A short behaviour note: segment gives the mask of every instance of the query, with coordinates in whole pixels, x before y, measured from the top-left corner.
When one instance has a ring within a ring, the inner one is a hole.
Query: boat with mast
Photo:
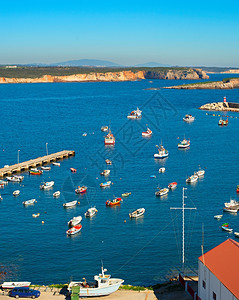
[[[137,109],[131,112],[127,117],[129,119],[138,119],[142,118],[142,112],[137,106]]]
[[[104,144],[107,145],[115,145],[115,138],[111,131],[111,130],[109,127],[108,133],[105,137]]]
[[[168,154],[168,150],[167,150],[163,147],[162,142],[160,146],[156,145],[156,146],[158,149],[158,153],[154,154],[154,158],[158,159],[162,159],[168,157],[169,153]]]

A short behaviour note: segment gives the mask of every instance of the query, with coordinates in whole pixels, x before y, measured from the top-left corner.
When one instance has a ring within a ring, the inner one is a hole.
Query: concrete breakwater
[[[212,103],[208,103],[198,108],[202,110],[217,111],[226,111],[239,112],[239,103],[225,102],[216,102]]]

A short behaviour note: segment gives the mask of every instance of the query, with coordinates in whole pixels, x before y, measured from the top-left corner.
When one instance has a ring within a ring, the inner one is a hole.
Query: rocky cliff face
[[[233,79],[231,79],[225,82],[221,81],[222,82],[210,82],[195,84],[188,84],[176,86],[169,87],[165,87],[165,88],[172,89],[230,89],[239,88],[239,79],[237,78]]]
[[[112,72],[100,73],[78,74],[71,75],[67,76],[57,76],[45,75],[39,78],[12,78],[0,77],[0,83],[35,83],[58,82],[90,82],[113,81],[132,81],[144,79],[205,79],[209,78],[203,70],[197,69],[186,69],[180,70],[174,69],[170,70],[170,69],[166,71],[155,72],[149,71],[140,71],[136,72],[128,71]]]

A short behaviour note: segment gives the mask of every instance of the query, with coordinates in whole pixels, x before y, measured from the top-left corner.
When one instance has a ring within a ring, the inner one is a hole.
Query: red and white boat
[[[12,289],[16,287],[29,287],[31,283],[32,282],[3,282],[1,286],[2,289]]]
[[[107,145],[115,145],[115,138],[110,129],[109,130],[109,131],[107,135],[105,137],[104,144]]]
[[[78,171],[74,168],[70,168],[71,172],[75,173],[76,172]]]
[[[75,193],[80,194],[81,193],[85,193],[87,191],[87,187],[85,186],[79,186],[77,187],[79,188],[75,189]]]
[[[144,137],[148,137],[152,136],[152,132],[148,127],[146,132],[142,132],[142,136]]]
[[[80,224],[78,225],[76,225],[68,230],[66,232],[67,235],[73,235],[81,231],[82,227],[82,225]]]
[[[107,200],[106,202],[106,206],[112,206],[121,204],[122,198],[118,197],[120,198],[116,198],[111,201],[112,200]]]
[[[174,190],[177,186],[177,182],[173,182],[169,184],[168,187],[169,189]]]

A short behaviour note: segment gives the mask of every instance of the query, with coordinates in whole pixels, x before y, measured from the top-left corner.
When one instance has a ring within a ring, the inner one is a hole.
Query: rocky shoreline
[[[239,112],[239,103],[235,103],[221,102],[216,102],[212,103],[208,103],[198,108],[202,110],[215,111],[224,111]]]
[[[129,71],[110,72],[100,73],[93,72],[88,74],[77,74],[62,76],[45,75],[41,77],[37,78],[30,78],[28,77],[24,78],[4,77],[0,77],[0,84],[15,83],[42,83],[65,82],[108,82],[129,81],[133,81],[147,79],[186,79],[190,80],[205,79],[209,78],[203,70],[199,69],[190,69],[169,69],[161,71],[145,71],[145,70],[134,72],[129,70]]]
[[[230,78],[232,79],[224,79],[223,81],[209,82],[205,82],[190,84],[179,85],[177,86],[165,87],[163,88],[170,89],[232,89],[239,88],[239,78],[233,78],[235,79]]]

